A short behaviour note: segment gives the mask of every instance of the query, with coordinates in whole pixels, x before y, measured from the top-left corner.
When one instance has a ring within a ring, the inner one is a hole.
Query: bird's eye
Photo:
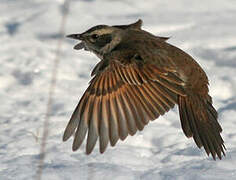
[[[90,37],[92,37],[92,39],[96,40],[99,36],[96,34],[94,34]]]

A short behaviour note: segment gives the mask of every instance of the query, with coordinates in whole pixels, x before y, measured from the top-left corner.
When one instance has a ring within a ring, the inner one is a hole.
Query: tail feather
[[[215,161],[217,155],[220,160],[222,158],[222,154],[225,155],[225,149],[224,142],[220,134],[223,130],[217,120],[217,112],[212,105],[212,102],[201,97],[197,95],[193,96],[189,96],[185,97],[179,96],[178,101],[181,124],[184,134],[188,137],[192,137],[199,148],[203,146],[208,156],[210,153]]]

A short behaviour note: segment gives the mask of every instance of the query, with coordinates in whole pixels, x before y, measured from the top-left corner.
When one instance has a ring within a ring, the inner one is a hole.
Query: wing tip
[[[72,148],[73,153],[74,152],[78,150],[79,148],[79,146],[78,145],[73,143]]]
[[[108,146],[104,147],[100,147],[100,154],[104,154],[105,150],[106,152],[107,147]]]
[[[63,142],[67,141],[72,135],[74,133],[70,131],[69,130],[67,127],[65,130],[62,138]]]
[[[64,142],[68,140],[70,137],[69,135],[68,137],[68,135],[64,133],[63,137],[62,138],[63,143]]]

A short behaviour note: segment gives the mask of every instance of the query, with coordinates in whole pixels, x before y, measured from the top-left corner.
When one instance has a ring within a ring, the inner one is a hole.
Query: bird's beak
[[[84,39],[82,35],[80,34],[72,34],[68,35],[65,37],[74,39],[79,40],[83,40]]]
[[[85,50],[85,46],[86,48],[84,41],[83,43],[84,38],[83,38],[82,34],[72,34],[65,36],[68,38],[77,39],[75,40],[79,40],[83,41],[78,44],[74,46],[74,49],[79,50],[84,48]]]

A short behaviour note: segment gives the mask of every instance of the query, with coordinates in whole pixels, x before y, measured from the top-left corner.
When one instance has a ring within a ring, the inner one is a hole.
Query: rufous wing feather
[[[113,147],[119,139],[124,140],[128,135],[134,135],[138,130],[142,130],[149,121],[157,118],[174,107],[178,94],[184,93],[179,79],[177,78],[173,80],[172,76],[167,78],[162,74],[158,76],[159,70],[151,74],[146,71],[154,67],[139,68],[135,63],[125,66],[118,61],[112,61],[108,67],[104,71],[99,73],[92,79],[88,88],[80,101],[73,114],[71,119],[68,124],[64,134],[63,140],[67,140],[75,131],[75,135],[73,145],[73,150],[77,150],[81,145],[87,134],[86,153],[90,155],[95,145],[98,138],[99,140],[101,154],[105,151],[109,141]]]

